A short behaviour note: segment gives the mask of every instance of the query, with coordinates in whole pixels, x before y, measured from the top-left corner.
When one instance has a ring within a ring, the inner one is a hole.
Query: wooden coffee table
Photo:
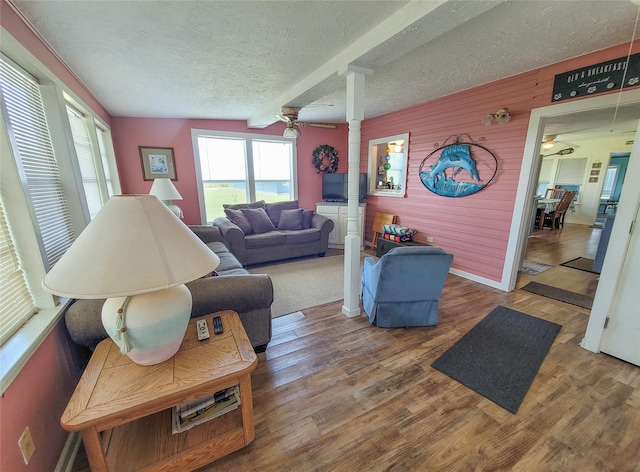
[[[174,357],[162,363],[150,366],[140,366],[119,352],[119,348],[109,339],[102,341],[97,347],[61,419],[62,427],[69,431],[81,431],[87,454],[92,471],[127,471],[134,470],[159,471],[194,470],[244,447],[254,439],[253,407],[250,375],[257,365],[257,357],[236,312],[224,311],[191,320],[181,347]],[[172,434],[171,407],[196,399],[235,385],[239,385],[241,404],[239,408],[182,433]],[[210,339],[203,341],[197,341],[195,321],[205,318],[210,332]],[[211,320],[214,315],[222,316],[224,332],[218,336],[214,334]]]

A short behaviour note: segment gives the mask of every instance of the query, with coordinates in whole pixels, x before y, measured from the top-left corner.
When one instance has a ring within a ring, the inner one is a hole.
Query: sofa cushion
[[[287,210],[281,210],[280,217],[278,225],[278,230],[299,230],[303,229],[303,209],[291,209]]]
[[[216,253],[221,261],[218,266],[215,270],[218,274],[223,275],[228,275],[229,272],[239,269],[242,269],[242,265],[232,253],[228,252]]]
[[[223,204],[223,209],[231,209],[238,210],[254,208],[265,208],[265,203],[264,199],[259,201],[250,203],[228,204]]]
[[[285,233],[278,231],[273,231],[267,233],[257,234],[253,234],[245,237],[245,245],[247,249],[251,249],[269,247],[285,244]]]
[[[302,229],[307,229],[311,227],[312,218],[315,211],[311,210],[303,210],[303,220]]]
[[[292,201],[287,201],[270,203],[266,203],[265,208],[268,215],[271,220],[276,228],[279,224],[280,216],[283,210],[287,210],[298,209],[299,205],[297,199]]]
[[[248,234],[252,234],[253,232],[251,224],[241,210],[237,209],[225,209],[224,211],[227,218],[241,229],[245,235]]]
[[[309,228],[311,229],[292,231],[282,231],[285,237],[285,244],[301,244],[316,241],[320,239],[321,233],[317,228]]]
[[[266,233],[271,231],[275,231],[276,228],[267,214],[264,208],[256,208],[254,209],[245,209],[241,210],[242,212],[249,222],[254,233],[259,234]]]

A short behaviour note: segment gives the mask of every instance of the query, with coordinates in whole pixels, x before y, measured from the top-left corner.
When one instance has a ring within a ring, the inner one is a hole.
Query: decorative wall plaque
[[[422,162],[419,169],[420,179],[424,186],[431,191],[439,195],[449,197],[460,197],[470,195],[484,189],[494,178],[497,171],[497,159],[491,151],[482,145],[473,141],[469,135],[465,133],[469,140],[468,142],[462,141],[462,135],[450,136],[443,145],[435,145],[436,149],[427,156]],[[453,142],[446,144],[453,137]],[[480,138],[480,142],[484,142],[484,138]]]

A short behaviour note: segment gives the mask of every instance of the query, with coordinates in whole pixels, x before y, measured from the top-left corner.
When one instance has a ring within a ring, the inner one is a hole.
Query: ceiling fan
[[[300,126],[305,126],[330,129],[336,129],[337,125],[321,123],[303,122],[298,121],[298,114],[301,108],[297,107],[282,107],[282,113],[276,115],[278,119],[286,124],[286,127],[283,133],[283,137],[288,138],[296,138],[301,134],[298,128]]]
[[[546,151],[551,149],[557,144],[567,146],[575,149],[581,147],[575,144],[566,142],[558,141],[556,139],[558,135],[548,135],[544,137],[542,144],[542,149]]]

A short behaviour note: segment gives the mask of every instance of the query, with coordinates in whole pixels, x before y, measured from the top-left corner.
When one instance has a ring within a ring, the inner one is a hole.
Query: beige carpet
[[[343,299],[344,267],[344,255],[334,255],[321,258],[312,258],[249,269],[249,273],[260,274],[269,274],[274,287],[274,301],[272,305],[272,317],[278,317],[308,308]],[[361,265],[365,254],[361,252]]]

